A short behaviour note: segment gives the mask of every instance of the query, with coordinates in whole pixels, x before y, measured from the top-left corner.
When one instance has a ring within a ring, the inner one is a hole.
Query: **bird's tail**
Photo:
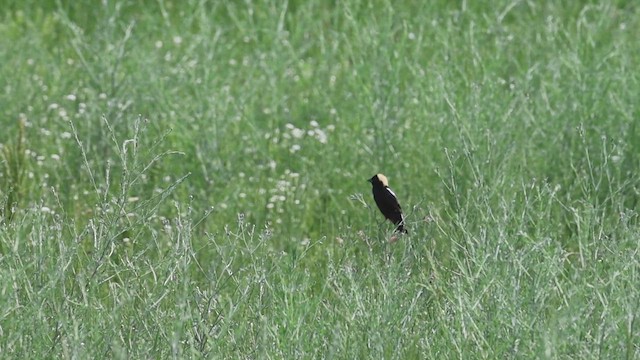
[[[404,227],[404,221],[403,221],[399,223],[395,231],[398,232],[406,234],[408,234],[408,230]]]

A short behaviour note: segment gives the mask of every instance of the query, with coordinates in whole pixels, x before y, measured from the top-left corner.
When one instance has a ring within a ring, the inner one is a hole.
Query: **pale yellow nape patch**
[[[388,180],[386,176],[380,173],[378,174],[377,175],[378,178],[384,186],[388,186]]]

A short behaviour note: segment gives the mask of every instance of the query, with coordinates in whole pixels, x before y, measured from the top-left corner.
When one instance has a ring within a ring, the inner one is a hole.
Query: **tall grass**
[[[427,4],[305,1],[224,3],[195,1],[143,3],[128,1],[102,3],[9,1],[1,11],[0,42],[0,117],[2,153],[0,175],[0,353],[9,358],[467,358],[638,358],[638,179],[640,136],[638,128],[638,13],[634,3],[431,2]],[[393,226],[381,220],[365,180],[377,172],[385,172],[407,215],[410,234],[390,244]]]

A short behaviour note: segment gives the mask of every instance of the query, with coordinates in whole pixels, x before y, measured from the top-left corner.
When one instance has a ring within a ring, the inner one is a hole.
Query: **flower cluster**
[[[291,142],[289,149],[290,154],[296,153],[302,149],[302,144],[305,140],[307,138],[315,139],[320,144],[328,144],[328,133],[335,131],[335,125],[329,124],[326,129],[322,129],[317,121],[313,120],[309,122],[309,126],[306,130],[289,123],[285,124],[286,131],[283,132],[282,137],[284,139]]]
[[[275,180],[273,187],[267,190],[269,197],[266,206],[268,212],[278,214],[273,220],[276,224],[282,223],[282,218],[279,214],[284,214],[287,206],[300,206],[301,202],[296,193],[299,191],[304,191],[307,185],[299,182],[300,175],[287,169],[286,169],[283,176]]]

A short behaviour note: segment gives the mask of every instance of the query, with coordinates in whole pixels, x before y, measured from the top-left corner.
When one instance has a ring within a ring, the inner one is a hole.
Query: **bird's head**
[[[385,175],[384,175],[380,173],[375,175],[367,181],[371,182],[370,183],[374,184],[378,183],[383,185],[381,186],[388,186],[388,181]]]

